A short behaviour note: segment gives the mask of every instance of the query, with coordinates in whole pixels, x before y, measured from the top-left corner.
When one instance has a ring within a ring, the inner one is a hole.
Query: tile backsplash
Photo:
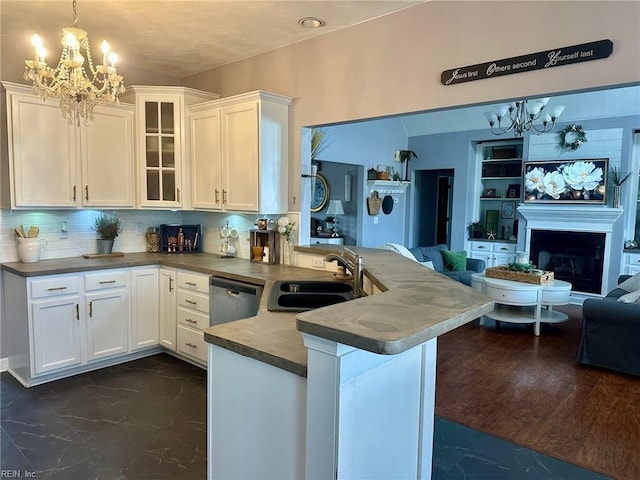
[[[18,261],[14,228],[22,224],[26,231],[32,225],[38,226],[40,230],[39,237],[47,240],[47,249],[41,254],[41,259],[63,258],[80,256],[87,253],[97,253],[96,241],[97,235],[92,229],[95,217],[102,211],[92,210],[12,210],[0,209],[0,262]],[[229,226],[238,230],[240,234],[238,238],[229,240],[236,249],[239,258],[250,258],[249,230],[253,228],[257,214],[233,214],[206,212],[184,211],[111,210],[107,209],[103,211],[109,214],[116,213],[121,221],[123,229],[114,244],[114,251],[127,253],[147,251],[147,245],[145,233],[149,227],[156,227],[162,224],[202,224],[203,250],[209,253],[220,253],[223,240],[219,232],[229,221]],[[67,238],[62,238],[63,221],[67,223]],[[298,222],[298,213],[287,214],[292,221]],[[277,219],[277,214],[267,217]]]

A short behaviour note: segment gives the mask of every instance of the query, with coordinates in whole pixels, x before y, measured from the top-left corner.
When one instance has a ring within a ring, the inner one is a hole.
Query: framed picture
[[[588,159],[524,162],[523,167],[524,202],[565,203],[589,203],[606,204],[607,194],[608,159],[602,158],[598,159]]]
[[[318,212],[322,210],[327,202],[329,195],[329,188],[326,179],[319,173],[317,173],[315,178],[311,183],[313,189],[311,195],[311,199],[310,212]]]
[[[504,219],[514,219],[515,217],[516,207],[516,203],[514,202],[502,202],[501,207],[501,218]]]
[[[519,184],[510,184],[507,189],[506,197],[509,198],[516,199],[520,199],[521,195],[521,185]]]

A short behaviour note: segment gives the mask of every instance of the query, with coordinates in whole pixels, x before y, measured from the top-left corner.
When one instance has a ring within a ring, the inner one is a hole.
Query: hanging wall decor
[[[577,150],[583,143],[587,142],[586,134],[581,125],[576,125],[574,124],[565,126],[559,133],[559,145],[561,149],[571,151]]]
[[[605,204],[607,197],[607,187],[608,159],[584,159],[580,160],[558,161],[538,161],[524,162],[523,167],[524,202],[565,203],[592,203]]]

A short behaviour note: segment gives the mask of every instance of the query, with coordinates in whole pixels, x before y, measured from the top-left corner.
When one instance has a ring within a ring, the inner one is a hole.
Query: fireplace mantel
[[[517,210],[525,219],[527,229],[563,230],[570,231],[583,231],[612,232],[615,221],[622,215],[623,209],[600,206],[593,206],[565,204],[545,204],[543,205],[520,205]]]

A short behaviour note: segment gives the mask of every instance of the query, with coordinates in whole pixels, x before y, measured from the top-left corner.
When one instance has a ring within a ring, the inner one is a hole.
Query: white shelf
[[[380,180],[367,180],[367,182],[370,192],[377,190],[379,194],[400,193],[404,193],[411,182],[407,181]]]

